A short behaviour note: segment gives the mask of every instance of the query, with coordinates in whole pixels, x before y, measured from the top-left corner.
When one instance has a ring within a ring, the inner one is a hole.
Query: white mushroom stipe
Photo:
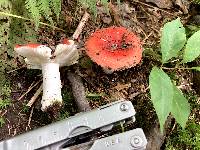
[[[56,103],[60,104],[62,103],[61,88],[61,84],[59,68],[59,64],[57,63],[46,63],[42,65],[43,83],[43,91],[42,102],[41,100],[42,108],[40,108],[44,111],[47,107],[52,105]]]
[[[40,108],[44,111],[54,104],[61,104],[62,102],[61,87],[61,81],[60,76],[59,67],[65,66],[69,66],[77,62],[79,55],[76,46],[72,40],[68,40],[67,43],[57,45],[55,52],[52,55],[52,50],[48,47],[44,45],[33,44],[29,44],[24,46],[17,46],[15,47],[15,51],[20,55],[26,57],[25,60],[28,66],[28,68],[35,69],[40,69],[42,70],[43,78],[43,93],[42,100],[41,105],[42,103],[42,108]]]

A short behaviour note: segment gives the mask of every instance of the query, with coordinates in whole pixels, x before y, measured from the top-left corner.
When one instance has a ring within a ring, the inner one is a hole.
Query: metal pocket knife
[[[141,128],[139,128],[116,134],[106,136],[106,132],[112,131],[115,126],[120,122],[126,123],[127,119],[130,123],[130,119],[133,123],[135,120],[135,113],[136,113],[132,104],[130,101],[121,100],[100,107],[87,112],[81,113],[76,114],[76,115],[58,122],[39,128],[6,140],[0,142],[0,150],[145,150],[147,144],[147,140],[143,131]]]

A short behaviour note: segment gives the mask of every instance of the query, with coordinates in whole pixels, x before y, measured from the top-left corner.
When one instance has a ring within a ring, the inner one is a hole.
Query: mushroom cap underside
[[[37,44],[28,44],[24,45],[16,45],[14,49],[19,55],[25,57],[30,61],[33,63],[38,64],[39,64],[50,61],[51,53],[51,49],[45,45]]]
[[[98,30],[92,34],[90,38],[87,40],[86,45],[86,52],[91,59],[99,65],[103,67],[104,68],[115,71],[115,70],[119,70],[132,67],[136,65],[141,61],[142,55],[142,49],[140,41],[138,37],[132,32],[123,27],[108,27],[110,28],[105,28]]]
[[[53,63],[57,63],[61,65],[59,66],[69,66],[77,62],[77,61],[79,57],[78,51],[75,44],[74,45],[74,41],[70,40],[67,40],[67,43],[59,44],[57,45],[54,53],[52,55],[52,50],[48,47],[46,45],[36,44],[17,45],[15,47],[15,51],[20,55],[24,57],[26,57],[25,61],[28,65],[28,68],[37,69],[41,69],[41,64],[53,62]]]

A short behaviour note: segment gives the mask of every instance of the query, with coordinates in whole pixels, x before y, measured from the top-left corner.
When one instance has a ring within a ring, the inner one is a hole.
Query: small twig
[[[17,133],[17,129],[15,128],[12,136],[15,136]]]
[[[169,70],[176,70],[174,69],[183,70],[192,70],[194,68],[180,68],[182,67],[178,68],[179,67],[175,68],[177,67],[171,68],[165,67],[161,67],[162,69]]]
[[[9,123],[8,126],[8,135],[11,135],[11,131],[12,127],[10,127]]]
[[[29,127],[30,130],[30,124],[32,119],[33,111],[34,107],[32,107],[30,115],[28,120],[28,124],[26,128],[26,132],[27,131]]]
[[[42,91],[42,83],[40,87],[39,88],[39,90],[38,88],[34,95],[31,99],[27,104],[26,106],[27,106],[31,107],[38,97]]]
[[[140,91],[142,92],[137,92],[129,95],[129,99],[132,99],[137,96],[141,94],[146,93],[146,92],[149,88],[149,86],[143,90]]]
[[[41,80],[36,83],[34,84],[33,82],[31,85],[25,93],[21,96],[20,97],[19,99],[18,97],[18,101],[19,101],[27,94],[36,86],[40,83]]]
[[[147,39],[152,35],[153,31],[152,31],[143,39],[142,43],[144,44]]]
[[[3,117],[7,112],[7,110],[5,110],[0,116]]]
[[[8,74],[21,69],[26,67],[26,65],[23,65],[22,67],[11,70],[7,72]]]
[[[177,124],[176,122],[175,122],[171,130],[169,135],[171,135],[175,128]]]
[[[72,37],[74,40],[78,39],[78,38],[82,31],[85,25],[85,24],[88,20],[90,16],[90,14],[85,11],[85,13],[82,18],[77,28]]]

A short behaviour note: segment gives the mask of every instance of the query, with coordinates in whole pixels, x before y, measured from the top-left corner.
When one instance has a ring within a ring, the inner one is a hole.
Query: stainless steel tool
[[[121,133],[116,134],[109,136],[105,136],[107,131],[111,131],[116,124],[120,122],[126,123],[127,120],[134,122],[135,120],[135,113],[136,113],[132,104],[130,101],[117,101],[110,104],[106,105],[94,110],[82,113],[77,114],[74,116],[63,120],[35,130],[33,130],[23,134],[4,141],[0,142],[0,150],[135,150],[145,150],[147,143],[147,141],[142,129],[139,128]],[[98,138],[98,134],[102,136]]]

